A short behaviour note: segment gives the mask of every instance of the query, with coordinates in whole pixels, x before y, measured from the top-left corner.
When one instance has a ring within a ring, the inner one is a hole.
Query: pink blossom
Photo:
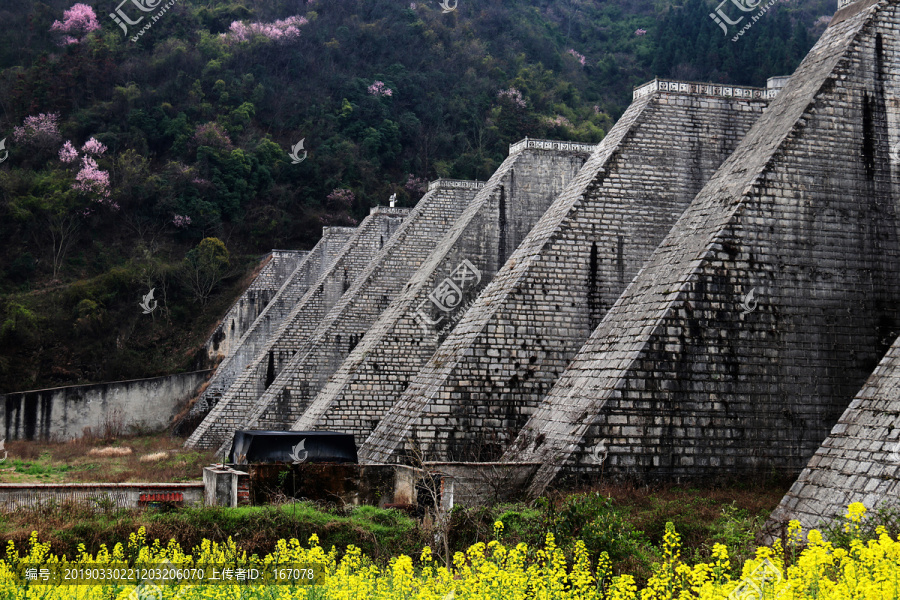
[[[37,141],[42,141],[53,138],[59,138],[60,136],[58,125],[59,114],[55,113],[49,114],[42,113],[38,115],[26,117],[21,127],[15,127],[13,130],[13,137],[15,141],[25,143]]]
[[[389,97],[393,95],[393,90],[387,87],[384,82],[380,81],[376,81],[368,87],[368,92],[373,95],[378,96],[384,97],[385,96]]]
[[[415,3],[410,3],[409,8],[412,10],[416,10],[417,6],[417,4]]]
[[[83,3],[77,3],[64,12],[64,21],[55,21],[51,27],[51,31],[55,31],[68,34],[62,38],[60,45],[64,45],[81,42],[89,33],[101,29],[93,8]]]
[[[184,216],[176,214],[172,222],[177,228],[185,228],[191,224],[191,218],[188,216]]]
[[[59,158],[63,163],[68,164],[73,162],[78,159],[79,154],[75,147],[72,145],[71,141],[66,141],[62,148],[60,149],[59,154]]]
[[[334,209],[343,210],[349,209],[355,199],[355,195],[351,190],[343,188],[335,188],[327,197],[328,205]]]
[[[511,101],[518,107],[523,108],[527,105],[521,93],[518,89],[514,88],[510,88],[506,90],[502,90],[498,92],[498,97],[503,98],[507,98]]]
[[[586,66],[586,57],[573,49],[569,49],[566,53],[570,54],[576,58],[582,66]]]
[[[420,193],[426,191],[427,187],[427,180],[423,178],[418,178],[411,174],[409,174],[403,188],[412,193]]]
[[[62,140],[57,123],[59,118],[59,114],[42,114],[35,116],[30,116],[25,119],[22,126],[14,127],[12,136],[15,141],[40,151],[49,153],[55,152]]]
[[[300,16],[293,16],[270,23],[255,23],[245,24],[239,21],[235,21],[231,24],[229,32],[220,35],[230,41],[246,42],[251,40],[254,36],[260,35],[271,40],[280,41],[289,41],[300,36],[300,27],[309,23],[308,18]]]
[[[82,148],[82,151],[89,154],[93,154],[98,156],[103,154],[108,148],[93,137],[86,142]]]
[[[558,114],[555,118],[546,118],[548,124],[559,127],[571,127],[571,123],[568,119]]]
[[[226,131],[218,124],[214,122],[210,122],[205,124],[200,125],[196,128],[195,132],[190,141],[197,146],[207,146],[218,149],[230,150],[234,147]]]
[[[635,32],[635,35],[640,36],[644,35],[648,32],[646,30],[642,28],[638,28]]]
[[[75,190],[99,196],[100,200],[96,200],[103,205],[109,196],[109,175],[107,171],[100,170],[95,160],[86,156],[82,158],[82,168],[76,176],[76,183],[72,185]]]

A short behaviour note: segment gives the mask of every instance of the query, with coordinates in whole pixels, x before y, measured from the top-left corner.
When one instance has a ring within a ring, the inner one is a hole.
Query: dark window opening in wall
[[[274,367],[274,351],[270,351],[268,358],[268,363],[265,381],[265,388],[267,388],[273,383],[275,378]]]
[[[602,315],[602,310],[598,277],[598,264],[599,260],[597,243],[593,242],[591,246],[589,261],[588,283],[588,296],[589,330],[593,331],[600,322]]]

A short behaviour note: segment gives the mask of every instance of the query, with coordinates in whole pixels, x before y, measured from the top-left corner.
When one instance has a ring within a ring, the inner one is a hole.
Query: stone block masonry
[[[207,354],[210,364],[214,364],[218,361],[233,354],[238,342],[249,329],[284,283],[293,273],[298,265],[310,252],[305,251],[273,250],[265,256],[256,275],[249,286],[228,311],[206,343]]]
[[[604,472],[641,480],[708,477],[762,471],[800,472],[885,352],[900,317],[900,251],[897,227],[897,165],[891,163],[890,147],[898,141],[900,70],[898,2],[861,1],[838,13],[816,45],[735,150],[691,204],[584,345],[503,459],[545,462],[530,485],[534,495],[562,477],[599,474],[598,444],[606,446]]]
[[[635,91],[635,99],[574,179],[551,206],[386,415],[360,450],[360,459],[380,463],[400,458],[407,440],[414,436],[419,452],[435,460],[490,461],[500,456],[634,275],[670,230],[672,225],[760,115],[767,102],[765,88],[743,88],[726,96],[713,85],[655,80]]]
[[[348,227],[324,227],[322,237],[310,252],[302,259],[258,316],[234,345],[233,349],[218,366],[209,384],[192,408],[191,417],[198,418],[208,413],[236,378],[262,347],[310,287],[335,261],[356,229]]]
[[[409,212],[407,208],[374,207],[340,250],[336,259],[296,303],[282,321],[277,331],[271,332],[263,339],[264,343],[241,349],[242,356],[252,356],[241,371],[235,371],[237,353],[228,368],[237,375],[215,406],[186,442],[189,447],[217,448],[246,418],[249,407],[275,379],[297,350],[298,346],[312,333],[328,311],[348,289],[355,278],[391,238]]]
[[[429,184],[429,191],[419,202],[395,234],[353,283],[341,299],[321,321],[313,334],[298,346],[296,354],[255,404],[241,428],[262,429],[287,427],[299,417],[310,401],[392,300],[403,290],[405,285],[483,186],[483,182],[449,180],[438,180]],[[229,433],[222,447],[223,452],[229,450],[232,437]]]
[[[861,502],[870,510],[885,507],[897,508],[900,503],[900,381],[900,337],[898,339],[854,399],[771,516],[766,528],[770,535],[778,536],[782,526],[792,519],[798,519],[807,531],[846,513],[846,507],[853,502]]]
[[[582,167],[593,147],[535,146],[535,139],[529,147],[517,148],[498,169],[412,277],[401,295],[396,298],[372,326],[325,385],[298,421],[292,425],[292,429],[322,429],[353,433],[359,441],[364,440],[407,385],[408,381],[432,355],[470,303],[525,237],[553,201]]]

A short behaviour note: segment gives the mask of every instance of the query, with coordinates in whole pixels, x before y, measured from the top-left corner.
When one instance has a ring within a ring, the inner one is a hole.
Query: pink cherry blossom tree
[[[18,143],[43,151],[53,152],[62,139],[58,127],[59,113],[42,113],[38,115],[26,117],[22,126],[13,127],[13,139]]]
[[[108,148],[93,137],[91,137],[84,145],[82,148],[83,152],[97,156],[99,156],[105,153]]]
[[[55,21],[51,27],[51,31],[59,32],[64,34],[59,43],[61,45],[65,45],[82,42],[90,32],[101,29],[95,12],[90,6],[82,3],[77,3],[64,12],[64,17],[63,21]]]
[[[514,88],[510,88],[506,90],[502,90],[498,92],[498,97],[507,99],[519,108],[523,108],[527,105],[521,93],[518,89]]]
[[[568,49],[567,53],[575,57],[582,66],[586,66],[586,57],[573,49]]]
[[[70,141],[66,141],[62,148],[60,149],[59,153],[59,157],[60,161],[66,164],[70,164],[78,159],[79,155],[78,151]]]
[[[73,185],[73,189],[93,196],[93,200],[99,204],[115,210],[119,210],[119,205],[110,199],[109,180],[109,173],[100,169],[96,161],[87,155],[82,158],[82,168],[76,176],[76,181]]]
[[[246,24],[240,21],[233,21],[228,32],[219,35],[229,42],[248,42],[256,36],[260,36],[275,41],[289,41],[300,37],[300,27],[307,25],[309,21],[306,17],[298,16],[293,16],[288,18],[268,23],[259,22]]]
[[[381,81],[376,81],[368,87],[368,92],[373,95],[381,97],[390,97],[393,95],[393,91],[391,88],[387,87],[385,83]]]

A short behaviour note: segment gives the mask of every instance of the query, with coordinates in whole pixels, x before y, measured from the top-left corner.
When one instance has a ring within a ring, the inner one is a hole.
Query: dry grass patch
[[[91,456],[102,457],[127,456],[133,453],[132,448],[125,446],[124,447],[108,446],[109,447],[98,448],[94,448],[88,451],[88,455]]]
[[[9,459],[2,466],[7,469],[15,467],[15,471],[0,471],[0,483],[149,482],[177,482],[198,481],[202,479],[202,468],[216,460],[212,452],[183,449],[183,440],[164,432],[159,434],[121,437],[114,440],[88,437],[67,441],[11,441],[6,444]]]
[[[170,452],[165,451],[161,451],[150,454],[144,455],[140,457],[139,461],[143,463],[152,462],[157,462],[166,458],[169,456]]]

